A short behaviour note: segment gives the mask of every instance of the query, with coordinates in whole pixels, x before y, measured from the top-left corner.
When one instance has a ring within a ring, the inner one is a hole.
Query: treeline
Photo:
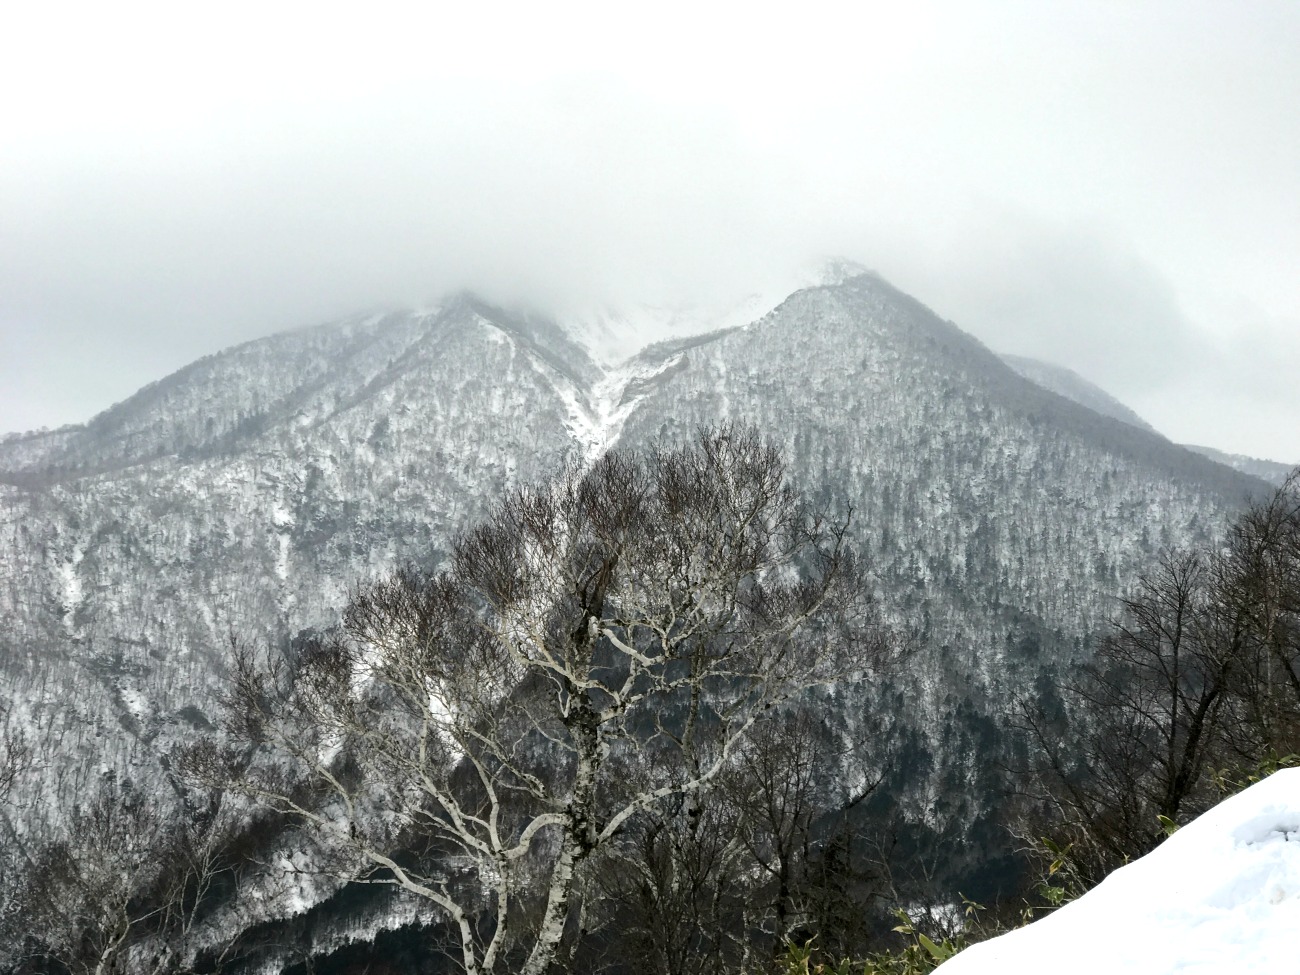
[[[722,426],[683,448],[620,453],[508,497],[458,542],[444,571],[406,570],[356,589],[339,628],[275,648],[234,646],[223,730],[170,755],[165,771],[171,794],[148,794],[112,775],[73,809],[52,810],[43,836],[5,815],[0,903],[0,972],[300,972],[761,973],[790,964],[789,946],[813,945],[818,958],[861,958],[897,947],[898,972],[937,963],[966,913],[941,856],[973,857],[934,846],[934,827],[899,808],[894,783],[929,774],[906,733],[908,700],[891,691],[920,659],[908,634],[884,623],[846,533],[849,514],[814,509],[791,489],[784,457],[752,431]],[[1069,672],[1049,660],[995,728],[986,715],[950,714],[980,730],[987,768],[963,773],[999,781],[997,828],[1019,839],[990,841],[985,849],[1025,847],[987,914],[995,919],[1050,905],[1148,849],[1238,781],[1300,748],[1300,473],[1268,500],[1243,512],[1217,548],[1166,553],[1131,594],[1085,668]],[[20,783],[35,754],[21,727],[5,726],[0,748],[0,811],[21,800]],[[1072,886],[1035,890],[1034,849],[1048,851]],[[382,917],[402,922],[378,937]]]
[[[1033,758],[1022,776],[1044,812],[1058,821],[1047,825],[1082,884],[1091,885],[1117,866],[1150,851],[1174,827],[1194,817],[1257,771],[1295,760],[1300,752],[1300,472],[1296,470],[1269,500],[1252,506],[1233,521],[1220,545],[1167,552],[1122,602],[1120,614],[1086,666],[1052,686],[1019,712]]]

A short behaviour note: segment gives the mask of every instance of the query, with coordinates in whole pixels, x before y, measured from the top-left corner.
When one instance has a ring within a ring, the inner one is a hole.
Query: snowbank
[[[967,949],[937,969],[944,975],[1074,975],[1166,975],[1222,975],[1226,973],[1288,973],[1300,971],[1300,773],[1300,769],[1286,769],[1227,800],[1177,832],[1151,854],[1116,871],[1087,895],[1029,926]]]

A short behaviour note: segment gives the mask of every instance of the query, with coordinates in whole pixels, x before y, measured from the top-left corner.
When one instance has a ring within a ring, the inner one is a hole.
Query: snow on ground
[[[937,969],[944,975],[1026,975],[1052,971],[1053,975],[1222,975],[1226,973],[1300,973],[1300,769],[1285,769],[1225,801],[1179,831],[1149,855],[1116,871],[1085,896],[1031,925],[967,949]]]
[[[748,326],[763,317],[798,289],[826,285],[836,285],[863,273],[870,273],[866,267],[842,258],[818,258],[770,278],[759,290],[698,296],[695,300],[676,303],[634,303],[577,310],[561,316],[561,326],[606,370],[626,362],[651,343],[699,335],[718,330]]]
[[[85,543],[81,542],[73,546],[72,553],[68,560],[60,564],[59,573],[61,578],[64,598],[63,603],[63,624],[68,634],[76,635],[75,617],[77,609],[83,599],[83,584],[78,570],[85,554]]]
[[[651,343],[700,335],[718,330],[746,326],[766,314],[800,285],[789,281],[783,281],[759,291],[730,298],[675,305],[636,304],[571,314],[562,318],[561,325],[597,362],[607,369],[626,362]]]
[[[617,440],[626,421],[645,394],[636,394],[628,392],[639,385],[643,386],[658,375],[677,366],[682,358],[679,354],[659,363],[649,364],[634,359],[606,370],[603,376],[592,385],[589,396],[584,396],[567,380],[557,375],[552,377],[555,388],[566,409],[565,424],[570,433],[582,447],[584,462],[590,466]]]

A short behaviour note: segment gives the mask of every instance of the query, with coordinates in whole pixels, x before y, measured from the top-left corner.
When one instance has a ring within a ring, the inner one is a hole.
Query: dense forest
[[[966,696],[938,720],[935,739],[965,738],[943,753],[903,717],[934,706],[934,660],[921,625],[883,611],[878,575],[848,526],[860,514],[797,488],[788,453],[749,428],[726,425],[705,430],[686,446],[617,450],[506,494],[459,537],[438,568],[414,564],[354,586],[339,624],[275,643],[232,641],[220,715],[195,714],[162,755],[160,791],[105,766],[35,825],[18,788],[39,764],[63,760],[11,707],[0,719],[0,795],[7,833],[0,887],[5,972],[765,972],[854,957],[885,971],[926,970],[960,943],[1059,905],[1253,777],[1300,752],[1300,472],[1225,523],[1211,544],[1162,548],[1076,660],[1009,646],[1005,658],[1031,678],[995,707]],[[907,782],[922,775],[939,784],[930,809],[914,816]],[[279,898],[299,905],[287,914],[263,910]],[[977,810],[976,828],[947,828]]]

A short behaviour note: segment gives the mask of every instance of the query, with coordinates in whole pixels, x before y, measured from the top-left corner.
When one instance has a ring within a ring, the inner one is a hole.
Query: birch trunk
[[[599,735],[599,716],[587,703],[575,704],[567,722],[577,749],[577,766],[573,794],[568,810],[568,818],[559,856],[552,870],[547,903],[534,947],[520,975],[545,975],[555,960],[564,936],[578,867],[596,845],[596,829],[593,821],[595,792],[600,760]]]

